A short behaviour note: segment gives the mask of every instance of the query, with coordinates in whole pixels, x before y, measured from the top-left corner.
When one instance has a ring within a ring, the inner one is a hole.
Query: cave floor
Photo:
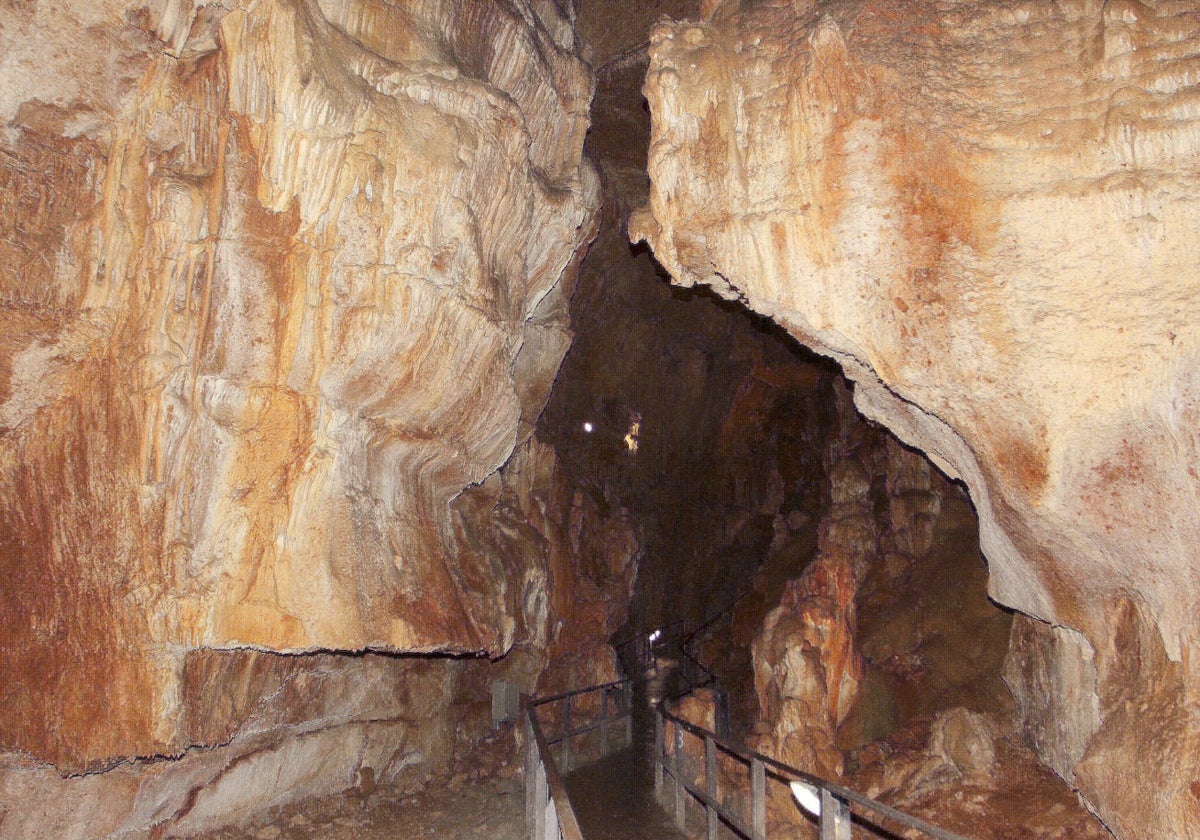
[[[677,830],[671,818],[657,803],[654,792],[653,759],[653,717],[645,697],[645,685],[639,684],[636,689],[632,723],[633,743],[627,748],[580,767],[565,776],[568,793],[582,832],[586,840],[673,840],[686,837]]]
[[[405,795],[382,787],[365,797],[354,793],[309,799],[278,809],[246,825],[226,828],[199,836],[207,840],[388,840],[407,840],[411,838],[487,838],[491,840],[524,840],[524,788],[521,776],[513,774],[506,777],[493,777],[476,780],[454,779],[445,785],[433,785],[419,793]]]
[[[655,800],[652,772],[645,758],[645,750],[635,747],[614,754],[571,773],[566,779],[569,795],[586,840],[672,840],[685,837],[676,830],[672,821]]]

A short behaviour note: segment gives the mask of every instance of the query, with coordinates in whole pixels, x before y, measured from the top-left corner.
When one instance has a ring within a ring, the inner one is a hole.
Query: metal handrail
[[[561,744],[561,754],[564,771],[572,770],[571,740],[597,730],[601,735],[601,754],[607,754],[610,746],[610,728],[614,721],[624,721],[624,745],[632,744],[632,683],[627,679],[536,698],[522,697],[526,731],[526,807],[528,836],[533,840],[582,840],[582,836],[552,749],[552,745]],[[572,718],[576,697],[593,693],[600,693],[600,717],[576,726]],[[559,702],[561,711],[557,733],[547,737],[538,718],[538,709]],[[615,694],[617,702],[609,703]]]
[[[675,819],[682,829],[685,818],[687,794],[705,808],[708,825],[707,837],[715,838],[718,820],[749,840],[766,840],[765,809],[765,782],[768,777],[786,783],[798,781],[809,787],[820,797],[821,805],[819,816],[822,840],[849,840],[853,805],[938,840],[966,840],[962,836],[945,830],[837,784],[797,769],[764,755],[735,745],[706,729],[674,715],[659,704],[655,712],[655,788],[661,802],[667,775],[672,779]],[[750,826],[746,825],[736,813],[722,805],[717,794],[716,759],[717,749],[748,767],[750,778]],[[695,787],[685,778],[682,767],[683,735],[685,731],[702,740],[705,746],[705,790]],[[676,726],[673,748],[673,761],[666,761],[663,726],[665,720]],[[858,818],[869,825],[874,824],[860,814]]]
[[[527,832],[531,840],[584,840],[567,793],[566,788],[532,707],[527,705],[525,717],[526,729],[526,808]]]
[[[655,648],[674,647],[680,652],[679,671],[683,679],[683,684],[676,693],[663,698],[663,701],[675,701],[701,688],[711,688],[716,692],[718,728],[723,736],[729,735],[729,720],[728,697],[717,675],[688,648],[697,633],[720,616],[710,616],[705,623],[697,627],[691,627],[685,632],[675,630],[688,622],[684,619],[658,629],[659,637],[653,644],[648,642],[649,636],[642,632],[616,645],[618,649],[636,644],[641,667],[649,671],[649,660]]]
[[[576,696],[624,685],[630,682],[628,679],[623,679],[578,689],[571,690],[552,695],[534,697],[529,700],[530,704],[534,706],[544,705],[548,703],[564,699],[569,696]]]
[[[688,796],[696,800],[704,809],[707,823],[706,838],[716,839],[719,823],[723,823],[748,840],[766,840],[766,780],[803,783],[818,799],[821,840],[851,840],[852,804],[910,829],[915,829],[936,840],[966,840],[961,836],[945,830],[837,784],[805,772],[754,751],[736,745],[726,738],[670,713],[668,704],[682,695],[655,704],[655,788],[658,799],[662,803],[666,774],[672,778],[675,822],[684,829]],[[718,795],[716,756],[718,749],[746,766],[749,771],[750,803],[750,825],[745,825],[733,811],[723,806]],[[704,789],[700,790],[684,778],[682,768],[683,732],[689,732],[704,743]],[[716,675],[687,649],[703,626],[680,638],[681,655],[693,664],[701,676],[691,681],[684,693],[717,684],[718,704],[723,693]],[[673,764],[666,761],[663,720],[674,724]],[[871,827],[872,822],[859,814],[858,819]]]

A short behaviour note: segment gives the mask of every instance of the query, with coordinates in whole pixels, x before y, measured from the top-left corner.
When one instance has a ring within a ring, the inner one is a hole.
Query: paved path
[[[672,820],[655,800],[652,755],[653,717],[646,706],[644,696],[639,692],[634,699],[633,746],[568,774],[565,779],[569,795],[585,840],[684,840],[685,836],[676,829]]]

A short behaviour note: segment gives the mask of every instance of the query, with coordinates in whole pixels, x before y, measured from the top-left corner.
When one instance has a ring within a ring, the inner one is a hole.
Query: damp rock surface
[[[593,233],[599,183],[582,150],[594,77],[576,47],[571,6],[549,2],[167,2],[15,3],[0,8],[0,494],[0,837],[84,837],[205,830],[292,799],[341,792],[365,771],[405,792],[487,732],[491,683],[611,678],[615,663],[600,634],[620,613],[633,548],[619,514],[576,510],[560,496],[553,454],[531,436],[570,337],[566,307],[581,249]],[[609,573],[589,585],[571,530],[603,533],[586,548]]]
[[[525,839],[524,782],[515,765],[487,746],[473,755],[475,767],[464,767],[446,779],[417,791],[406,792],[387,785],[361,784],[338,795],[305,799],[259,815],[242,824],[192,835],[197,840],[360,840],[420,840],[424,838],[485,838],[489,840],[521,840]],[[496,744],[511,749],[511,739],[500,738]]]
[[[598,182],[581,154],[592,80],[575,47],[570,18],[552,3],[258,3],[214,5],[172,0],[152,10],[83,3],[62,13],[40,4],[9,4],[0,15],[7,39],[20,42],[0,63],[4,274],[0,281],[0,567],[10,602],[0,614],[0,743],[70,770],[91,769],[131,756],[173,754],[196,742],[180,726],[187,652],[206,647],[294,651],[363,649],[501,655],[514,646],[536,572],[526,557],[528,579],[470,545],[464,500],[527,441],[569,340],[565,306],[578,250],[591,234]]]
[[[930,4],[841,0],[829,4],[706,2],[700,20],[665,23],[652,34],[646,92],[652,115],[650,204],[630,225],[681,285],[704,284],[770,317],[807,345],[837,360],[855,384],[855,403],[968,487],[979,516],[993,599],[1075,635],[1036,634],[1047,649],[1011,660],[1009,682],[1063,687],[1059,699],[1028,704],[1028,732],[1113,830],[1123,837],[1192,836],[1200,825],[1200,809],[1188,786],[1198,777],[1193,615],[1200,599],[1193,548],[1200,530],[1197,394],[1200,332],[1190,314],[1200,296],[1193,232],[1200,214],[1192,59],[1200,39],[1200,17],[1192,3]],[[1145,780],[1137,798],[1123,779]],[[1145,740],[1164,723],[1171,735]]]

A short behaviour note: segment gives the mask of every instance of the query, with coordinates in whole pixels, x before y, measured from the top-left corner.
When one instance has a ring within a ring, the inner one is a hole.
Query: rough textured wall
[[[242,819],[273,806],[306,796],[336,793],[361,785],[364,780],[406,788],[425,780],[433,768],[444,768],[467,747],[457,735],[476,737],[489,730],[488,682],[495,676],[488,661],[399,658],[374,653],[352,658],[331,654],[284,656],[253,651],[198,651],[189,656],[184,679],[190,689],[204,692],[185,716],[182,726],[210,732],[215,724],[227,727],[227,742],[211,749],[191,750],[175,760],[123,763],[105,772],[64,778],[53,768],[13,754],[0,755],[0,838],[11,840],[77,840],[187,836]]]
[[[1200,14],[1191,2],[1105,3],[730,2],[705,4],[703,22],[666,25],[654,33],[646,89],[653,116],[651,206],[633,225],[680,284],[705,283],[775,319],[805,343],[837,359],[856,384],[857,404],[968,484],[979,514],[995,599],[1067,631],[1025,633],[1044,652],[1023,661],[1016,646],[1009,678],[1062,688],[1062,701],[1024,704],[1056,765],[1075,758],[1074,782],[1121,836],[1189,836],[1200,829],[1193,649],[1200,584],[1192,558],[1200,527],[1196,408],[1200,335],[1193,314],[1198,298],[1195,62]],[[1136,795],[1126,780],[1146,779]]]
[[[93,840],[100,837],[181,837],[204,833],[296,799],[356,789],[364,797],[375,784],[409,791],[457,771],[480,772],[479,741],[499,737],[512,756],[518,754],[513,727],[492,730],[491,685],[498,679],[517,683],[523,692],[548,692],[616,678],[615,660],[606,640],[623,621],[632,583],[636,547],[624,511],[601,512],[578,503],[550,448],[532,439],[518,449],[498,474],[460,496],[454,505],[464,552],[477,552],[497,562],[520,603],[514,646],[503,658],[324,653],[285,655],[250,650],[188,651],[183,664],[179,726],[184,743],[216,746],[188,749],[178,758],[120,763],[105,772],[63,778],[55,768],[14,753],[0,753],[0,840]]]
[[[467,501],[530,435],[569,339],[565,306],[578,249],[592,233],[598,182],[581,155],[593,80],[575,51],[570,5],[538,0],[404,3],[291,0],[217,5],[171,0],[153,7],[104,1],[74,4],[7,4],[0,13],[5,48],[0,61],[0,384],[0,744],[72,771],[221,740],[240,716],[197,715],[187,677],[194,650],[238,647],[285,651],[365,649],[502,655],[529,630],[536,587],[545,585],[544,546],[536,539],[508,564],[467,539],[498,513]]]

